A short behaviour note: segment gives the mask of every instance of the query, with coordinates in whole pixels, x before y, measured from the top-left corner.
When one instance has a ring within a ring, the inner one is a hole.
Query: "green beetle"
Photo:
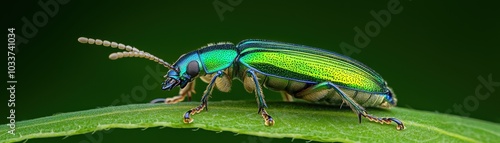
[[[397,100],[391,89],[379,74],[365,65],[353,59],[336,53],[302,45],[264,40],[245,40],[236,45],[226,42],[211,44],[183,55],[172,65],[155,56],[137,49],[131,46],[103,40],[81,37],[77,41],[84,43],[108,46],[128,51],[112,53],[109,58],[113,60],[125,57],[139,57],[149,59],[159,63],[170,69],[165,76],[166,80],[162,85],[162,90],[170,90],[177,86],[181,88],[179,95],[171,98],[157,99],[151,102],[176,103],[182,101],[186,96],[191,97],[196,77],[209,84],[202,97],[200,105],[184,113],[183,121],[190,124],[193,120],[191,116],[207,108],[208,99],[214,87],[223,92],[229,92],[232,80],[237,79],[243,82],[245,89],[249,92],[255,92],[258,103],[258,113],[262,115],[267,126],[272,126],[275,122],[265,109],[267,107],[262,90],[262,86],[275,91],[280,91],[286,100],[291,101],[293,97],[313,102],[337,105],[348,104],[358,117],[360,123],[363,116],[371,121],[389,124],[395,122],[399,131],[405,128],[404,123],[395,118],[381,118],[368,114],[363,107],[379,107],[388,108],[396,105]]]

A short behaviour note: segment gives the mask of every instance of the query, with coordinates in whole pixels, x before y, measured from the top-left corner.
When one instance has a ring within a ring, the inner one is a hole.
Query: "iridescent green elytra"
[[[265,109],[267,106],[265,102],[262,87],[281,92],[286,101],[291,101],[293,97],[317,103],[340,105],[346,103],[358,116],[361,123],[361,116],[376,122],[385,123],[396,122],[398,131],[406,128],[401,121],[395,118],[381,118],[368,114],[363,107],[379,107],[388,108],[396,105],[397,101],[396,97],[381,76],[365,65],[353,59],[336,53],[302,45],[264,40],[245,40],[236,45],[229,43],[223,43],[211,44],[183,55],[172,65],[150,54],[125,45],[112,42],[81,37],[78,41],[85,43],[115,47],[129,51],[110,54],[110,59],[116,59],[124,57],[141,57],[156,61],[170,69],[165,77],[166,79],[162,86],[162,90],[169,90],[178,86],[182,89],[177,97],[155,100],[151,102],[162,101],[169,104],[183,101],[186,96],[190,97],[194,91],[195,79],[199,77],[203,81],[209,84],[202,97],[201,105],[188,111],[184,115],[184,122],[190,124],[193,120],[191,116],[207,108],[208,99],[214,87],[221,91],[226,92],[230,90],[233,78],[243,82],[245,89],[249,92],[255,92],[259,107],[259,112],[265,120],[265,125],[273,125],[275,122]]]

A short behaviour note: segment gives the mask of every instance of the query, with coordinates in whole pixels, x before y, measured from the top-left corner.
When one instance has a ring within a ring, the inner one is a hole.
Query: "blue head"
[[[202,71],[201,64],[197,51],[194,51],[183,55],[174,63],[172,67],[164,77],[167,79],[162,83],[162,89],[165,90],[170,90],[178,86],[183,89],[187,84],[188,83],[195,79],[200,73]]]

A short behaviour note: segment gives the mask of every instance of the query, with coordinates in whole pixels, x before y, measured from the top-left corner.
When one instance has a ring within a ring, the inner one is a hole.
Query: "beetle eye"
[[[193,78],[194,77],[198,75],[199,71],[199,65],[197,61],[192,61],[188,64],[186,72],[189,76]]]

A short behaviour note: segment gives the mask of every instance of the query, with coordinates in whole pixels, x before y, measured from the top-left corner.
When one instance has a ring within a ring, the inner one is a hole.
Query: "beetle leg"
[[[255,93],[259,108],[258,113],[261,114],[265,121],[265,123],[263,123],[267,126],[271,126],[274,125],[275,122],[273,118],[269,115],[265,109],[267,106],[266,101],[265,103],[263,92],[260,84],[258,81],[257,77],[254,72],[255,71],[249,70],[247,70],[247,74],[252,77],[252,79],[255,85]]]
[[[340,105],[340,108],[338,109],[342,109],[342,108],[345,103],[344,99]]]
[[[188,97],[188,101],[191,101],[192,94],[196,93],[194,89],[195,84],[195,80],[192,80],[194,81],[188,83],[184,88],[179,91],[179,95],[173,97],[167,98],[158,98],[151,101],[149,102],[152,103],[157,103],[162,102],[166,104],[176,104],[176,103],[184,101],[186,96]]]
[[[207,106],[208,98],[211,94],[217,78],[224,75],[222,71],[218,71],[213,77],[211,80],[211,81],[204,92],[204,95],[202,96],[201,103],[202,104],[190,110],[185,113],[183,118],[184,123],[189,123],[193,122],[194,119],[191,118],[191,115],[193,115],[202,111],[203,109],[208,110]]]
[[[289,102],[293,102],[293,96],[284,91],[283,92],[282,90],[281,95],[283,99],[283,101]]]
[[[361,116],[362,116],[369,119],[370,121],[374,121],[374,122],[390,124],[392,122],[391,121],[396,123],[397,125],[397,130],[401,130],[405,128],[404,123],[399,120],[398,119],[389,117],[389,118],[386,117],[382,118],[378,117],[368,114],[364,108],[358,104],[351,98],[344,93],[338,86],[330,82],[328,82],[327,85],[331,88],[332,88],[337,92],[338,92],[347,105],[349,105],[354,112],[357,113],[360,124],[361,122]]]
[[[188,101],[191,101],[192,95],[194,92],[195,94],[194,86],[195,88],[195,80],[189,82],[184,88],[180,89],[179,94],[180,95],[169,98],[166,98],[164,102],[166,104],[174,104],[183,101],[186,97],[186,96],[188,97]]]

